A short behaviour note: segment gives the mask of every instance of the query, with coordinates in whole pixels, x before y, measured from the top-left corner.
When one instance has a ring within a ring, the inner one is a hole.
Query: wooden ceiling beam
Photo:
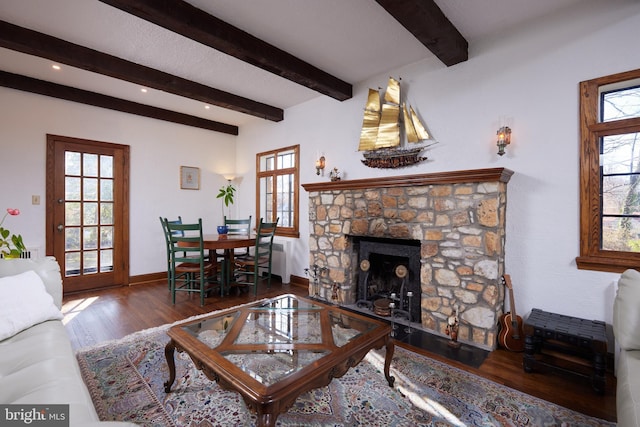
[[[0,71],[0,86],[38,94],[94,106],[156,119],[233,135],[238,135],[238,127],[236,126],[209,120],[202,118],[155,107],[142,104],[72,87],[11,73],[4,71]]]
[[[248,63],[340,101],[352,98],[352,85],[288,53],[181,0],[99,0],[102,2],[141,18]]]
[[[409,31],[448,67],[468,60],[468,42],[448,19],[437,5],[434,0],[376,0],[380,5]]]
[[[224,108],[277,122],[283,120],[284,114],[282,109],[239,96],[129,61],[79,45],[0,20],[0,46],[9,49],[59,62],[82,69],[127,81]]]

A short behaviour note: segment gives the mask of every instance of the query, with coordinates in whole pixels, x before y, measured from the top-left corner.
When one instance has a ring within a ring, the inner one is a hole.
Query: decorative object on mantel
[[[324,156],[320,156],[316,162],[315,166],[316,170],[316,175],[320,175],[322,169],[323,172],[324,171],[325,165],[325,158]]]
[[[497,142],[498,150],[497,154],[501,156],[505,154],[505,150],[506,146],[510,144],[511,134],[511,130],[509,126],[503,125],[498,129],[497,134]]]
[[[338,169],[337,167],[334,167],[330,173],[329,175],[331,181],[340,181],[341,179],[341,173]]]
[[[360,141],[358,150],[363,152],[364,159],[362,161],[366,166],[374,168],[396,168],[410,166],[428,159],[420,155],[423,150],[433,144],[416,146],[410,148],[401,146],[401,125],[404,125],[404,134],[408,143],[417,143],[431,139],[429,134],[412,107],[401,102],[400,82],[390,76],[384,96],[384,102],[381,106],[379,90],[369,89],[368,97],[365,109]]]
[[[7,229],[2,226],[7,216],[7,215],[16,216],[20,214],[19,209],[11,208],[7,208],[6,212],[1,221],[0,222],[0,258],[20,258],[22,253],[24,252],[26,248],[22,240],[22,236],[13,234]]]

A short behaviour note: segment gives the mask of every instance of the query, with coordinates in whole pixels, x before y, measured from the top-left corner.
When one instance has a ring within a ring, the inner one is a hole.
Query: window
[[[620,272],[628,268],[640,268],[640,70],[627,72],[586,81],[580,83],[581,154],[580,169],[580,255],[576,260],[579,269]]]
[[[266,221],[274,221],[279,218],[276,235],[299,237],[299,145],[256,154],[256,210],[259,214],[257,220],[261,217]]]

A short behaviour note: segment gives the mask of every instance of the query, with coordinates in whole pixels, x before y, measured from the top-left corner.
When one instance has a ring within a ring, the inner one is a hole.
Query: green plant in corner
[[[7,208],[7,211],[0,222],[0,253],[3,258],[19,258],[21,254],[26,248],[20,235],[11,234],[10,231],[2,226],[8,214],[9,215],[16,216],[20,214],[19,209]]]
[[[234,201],[235,194],[236,188],[229,182],[227,185],[220,188],[219,192],[215,198],[221,198],[223,203],[222,210],[223,218],[224,216],[224,207],[229,207],[229,205],[233,205]]]

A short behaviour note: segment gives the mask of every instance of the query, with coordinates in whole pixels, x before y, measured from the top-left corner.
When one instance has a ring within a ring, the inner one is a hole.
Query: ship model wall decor
[[[410,166],[426,160],[421,154],[424,149],[433,144],[410,147],[405,147],[400,144],[405,136],[407,143],[416,144],[430,139],[428,132],[411,106],[401,102],[400,82],[390,76],[382,104],[379,91],[373,89],[369,89],[358,150],[363,152],[363,165],[374,168],[396,168]],[[404,125],[404,133],[400,125]]]

